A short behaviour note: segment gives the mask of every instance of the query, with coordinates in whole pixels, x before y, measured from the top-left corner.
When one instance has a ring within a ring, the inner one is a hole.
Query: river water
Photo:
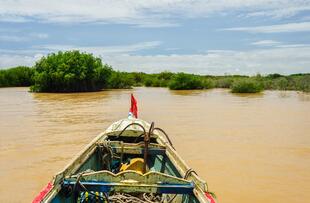
[[[129,109],[130,93],[134,93],[138,101],[139,113],[140,118],[149,121],[155,121],[156,126],[164,128],[173,141],[178,152],[193,169],[208,182],[210,190],[216,193],[219,201],[224,203],[267,202],[310,202],[310,95],[305,93],[276,91],[266,91],[260,94],[241,95],[231,93],[227,90],[218,89],[198,91],[172,91],[162,88],[137,88],[130,90],[117,90],[92,93],[62,94],[29,93],[27,88],[1,88],[0,96],[0,202],[30,202],[35,195],[44,187],[54,174],[62,169],[70,159],[98,134],[116,120],[126,117]]]

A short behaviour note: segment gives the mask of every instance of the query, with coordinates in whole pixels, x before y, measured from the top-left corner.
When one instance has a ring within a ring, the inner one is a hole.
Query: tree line
[[[152,74],[148,74],[141,72],[122,72],[113,70],[111,66],[102,63],[101,59],[90,54],[77,51],[68,51],[64,52],[53,53],[41,58],[33,67],[29,67],[21,66],[8,69],[0,70],[0,87],[30,86],[32,92],[74,92],[97,91],[104,89],[115,89],[130,88],[134,86],[159,87],[167,87],[173,90],[208,89],[213,88],[230,88],[232,92],[241,93],[252,93],[259,92],[263,90],[295,90],[299,91],[310,92],[310,74],[296,74],[290,75],[270,74],[265,76],[258,74],[254,76],[234,75],[215,76],[209,75],[202,75],[183,73],[173,73],[168,71]]]

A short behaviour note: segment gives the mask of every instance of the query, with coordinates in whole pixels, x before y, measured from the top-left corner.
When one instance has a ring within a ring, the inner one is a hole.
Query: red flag
[[[137,102],[134,96],[133,95],[132,93],[131,96],[131,105],[130,112],[135,116],[133,117],[138,118],[138,113]]]

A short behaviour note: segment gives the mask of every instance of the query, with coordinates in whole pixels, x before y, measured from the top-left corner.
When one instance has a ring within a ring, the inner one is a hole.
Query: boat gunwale
[[[160,135],[158,135],[158,139],[165,144],[166,144],[166,154],[170,160],[173,164],[174,165],[179,167],[176,167],[176,168],[180,174],[184,177],[187,171],[191,170],[191,169],[186,163],[179,155],[175,149],[169,144],[169,142]],[[188,180],[190,180],[194,181],[195,185],[194,191],[196,190],[198,191],[194,192],[195,196],[197,197],[200,202],[204,202],[208,203],[209,202],[204,194],[206,192],[208,192],[208,189],[206,181],[205,181],[199,177],[196,173],[190,173],[188,178],[192,178]],[[181,163],[176,163],[178,162],[175,160],[177,160]]]

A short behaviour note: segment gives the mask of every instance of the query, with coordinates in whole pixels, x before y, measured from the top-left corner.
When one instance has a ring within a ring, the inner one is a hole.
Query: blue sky
[[[104,62],[112,65],[115,70],[130,71],[157,72],[168,70],[176,72],[180,71],[203,74],[253,74],[260,73],[264,74],[277,72],[285,74],[310,72],[310,1],[304,0],[158,0],[69,0],[56,1],[35,0],[0,0],[0,68],[5,68],[20,65],[34,66],[35,61],[52,52],[76,49],[92,53],[102,58]]]

